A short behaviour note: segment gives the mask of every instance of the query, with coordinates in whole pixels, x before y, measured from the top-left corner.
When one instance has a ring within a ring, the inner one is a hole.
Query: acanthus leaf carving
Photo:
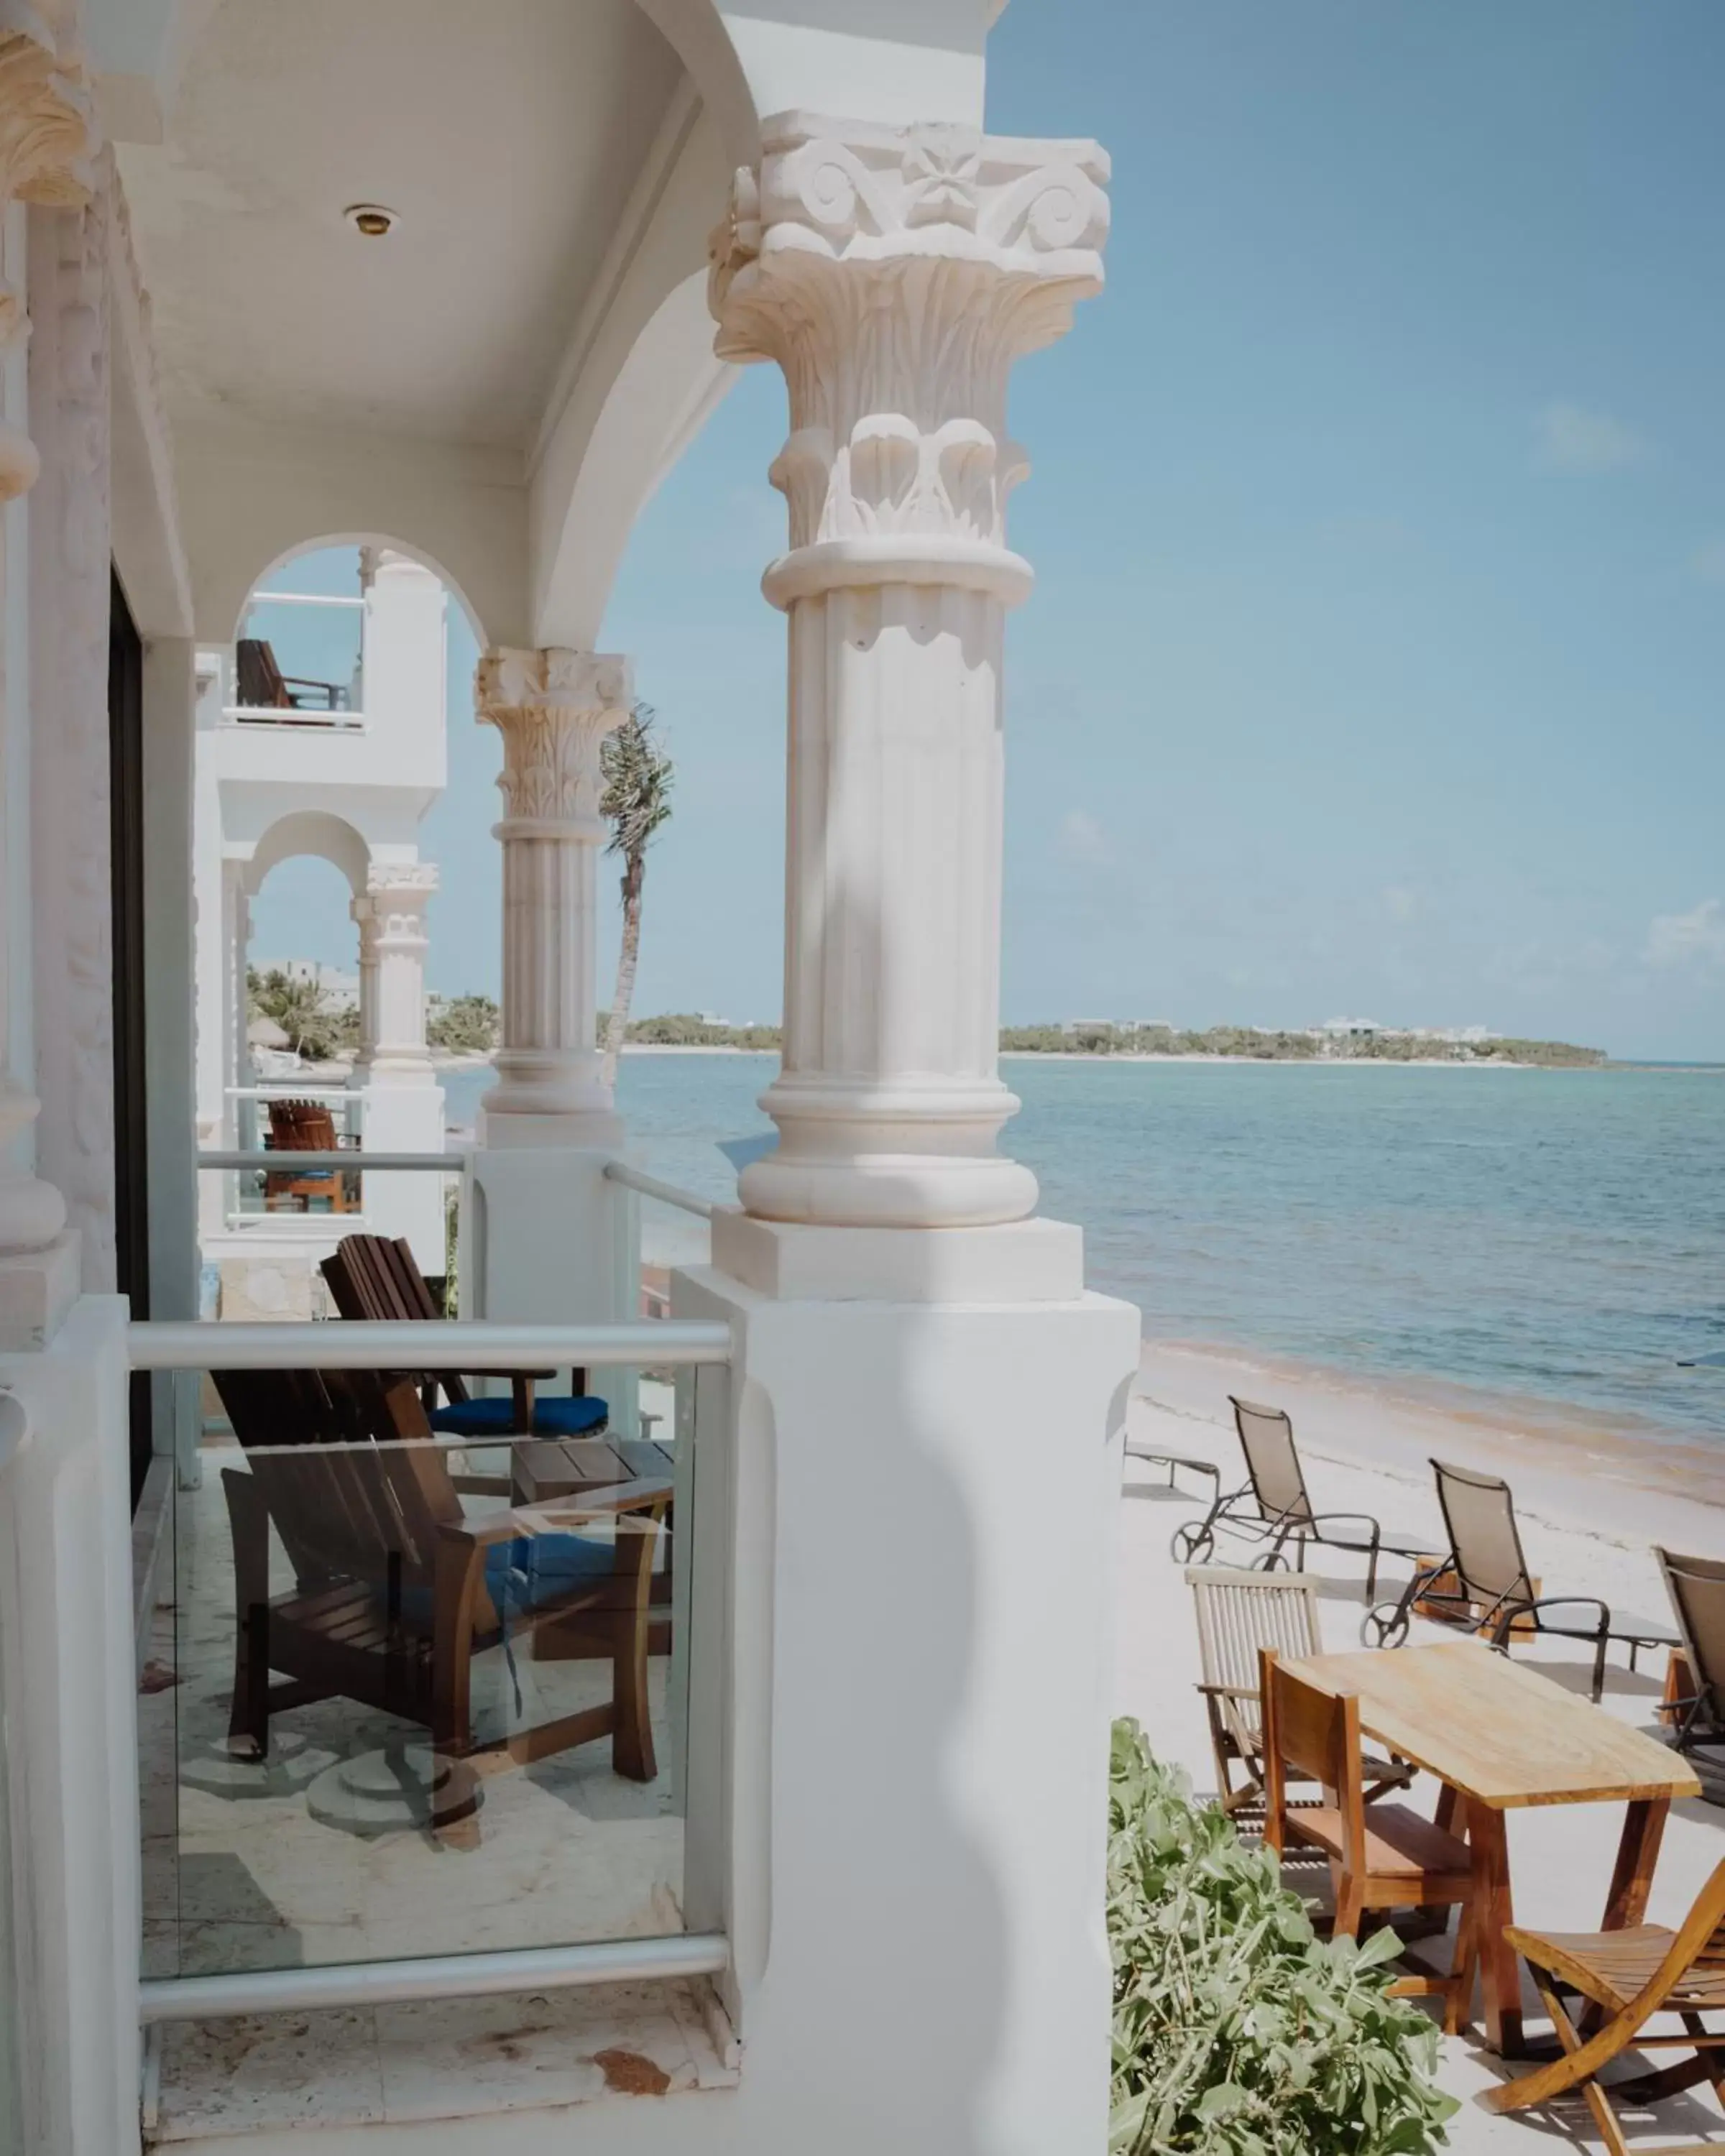
[[[536,651],[502,649],[484,654],[476,675],[476,708],[480,721],[495,726],[505,740],[505,767],[498,780],[508,819],[574,825],[595,839],[604,834],[598,808],[603,787],[600,754],[602,741],[627,717],[632,700],[632,673],[627,659],[553,647]]]
[[[792,548],[870,535],[933,535],[1004,550],[1006,497],[1028,466],[1005,431],[1006,385],[1013,362],[1064,333],[1075,301],[1099,290],[1107,219],[1107,158],[1095,144],[993,138],[952,126],[893,128],[791,115],[767,123],[761,170],[737,173],[728,216],[713,236],[709,291],[721,357],[740,362],[773,360],[783,369],[791,396],[792,433],[770,475],[788,499]]]

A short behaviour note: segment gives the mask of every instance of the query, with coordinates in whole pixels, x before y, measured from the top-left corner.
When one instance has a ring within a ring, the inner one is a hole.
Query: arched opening
[[[199,1116],[205,1147],[255,1152],[284,1142],[290,1100],[316,1103],[336,1147],[440,1156],[446,1141],[438,1009],[495,996],[501,901],[485,798],[495,762],[470,716],[479,624],[464,596],[421,550],[376,536],[321,537],[275,556],[234,610],[233,643],[203,653],[194,847],[198,881]],[[316,1265],[354,1220],[325,1219],[362,1206],[364,1226],[409,1238],[428,1273],[445,1269],[439,1172],[333,1178],[319,1191],[295,1188],[273,1170],[208,1177],[200,1213],[206,1262],[218,1266],[217,1308],[228,1304],[225,1260],[234,1235],[289,1237],[295,1271],[316,1301]],[[460,900],[446,909],[456,947],[444,954],[436,897],[447,847]],[[483,1081],[466,1063],[454,1074],[468,1121]]]

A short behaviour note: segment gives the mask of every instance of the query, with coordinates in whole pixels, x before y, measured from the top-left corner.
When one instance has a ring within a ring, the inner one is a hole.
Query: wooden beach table
[[[1464,1829],[1471,1854],[1480,1938],[1479,1958],[1487,2040],[1502,2056],[1522,2052],[1520,1979],[1515,1953],[1504,1943],[1503,1930],[1514,1921],[1505,1816],[1510,1810],[1586,1802],[1625,1801],[1627,1811],[1602,1922],[1606,1930],[1641,1923],[1671,1799],[1701,1794],[1698,1778],[1680,1755],[1544,1677],[1471,1640],[1404,1648],[1321,1655],[1287,1662],[1294,1676],[1358,1695],[1361,1731],[1442,1781],[1438,1823]]]

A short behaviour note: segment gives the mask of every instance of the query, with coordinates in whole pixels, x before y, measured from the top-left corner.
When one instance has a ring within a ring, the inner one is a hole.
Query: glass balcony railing
[[[25,2156],[23,2133],[17,1995],[10,1980],[0,1980],[0,2156]],[[8,1734],[3,1696],[0,1696],[0,1970],[7,1979],[18,1965],[13,1914],[10,1826],[8,1799]]]
[[[705,1426],[722,1401],[723,1370],[692,1366],[683,1327],[630,1327],[665,1339],[671,1367],[593,1368],[584,1407],[560,1411],[588,1433],[555,1438],[426,1434],[431,1376],[290,1367],[262,1335],[293,1332],[300,1359],[365,1333],[484,1342],[494,1326],[232,1327],[236,1368],[207,1375],[200,1485],[176,1496],[172,1599],[158,1607],[140,1703],[146,1987],[230,1977],[682,1938],[692,1630],[690,1551]],[[571,1384],[570,1357],[536,1389],[541,1408]],[[606,1393],[628,1410],[629,1428],[605,1419]],[[498,1406],[507,1433],[510,1383],[497,1375]]]

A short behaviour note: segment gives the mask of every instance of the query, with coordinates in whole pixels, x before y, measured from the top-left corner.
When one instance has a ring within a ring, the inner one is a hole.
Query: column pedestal
[[[1079,1233],[1046,1222],[919,1236],[729,1221],[716,1224],[715,1249],[791,1291],[768,1294],[714,1268],[674,1275],[673,1314],[728,1321],[738,1343],[726,1428],[703,1414],[695,1428],[695,1484],[732,1520],[732,1606],[722,1615],[735,1684],[723,1768],[712,1758],[708,1688],[724,1655],[695,1631],[686,1921],[726,1925],[737,1957],[726,2001],[747,2045],[737,2145],[872,2156],[888,2146],[1014,2156],[1104,2148],[1108,2106],[1110,1968],[1102,1921],[1115,1539],[1125,1404],[1139,1348],[1137,1312],[1081,1291]],[[986,1303],[882,1298],[890,1273],[947,1287],[993,1286]],[[695,1594],[702,1594],[703,1544],[696,1545]],[[707,1814],[723,1804],[729,1845]]]

